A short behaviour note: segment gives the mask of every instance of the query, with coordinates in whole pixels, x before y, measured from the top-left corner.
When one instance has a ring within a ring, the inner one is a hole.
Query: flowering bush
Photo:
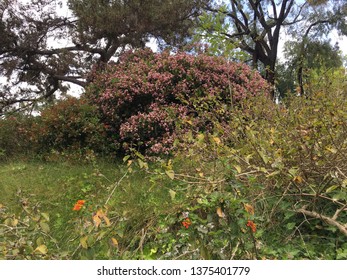
[[[183,127],[192,126],[200,131],[208,129],[208,123],[211,118],[224,121],[226,112],[232,105],[250,95],[264,94],[268,88],[266,83],[257,72],[252,71],[249,67],[243,64],[233,63],[221,58],[200,54],[195,56],[184,53],[179,53],[172,55],[168,52],[154,53],[148,49],[125,53],[116,65],[110,65],[104,72],[95,74],[93,83],[89,88],[87,94],[93,103],[97,104],[102,115],[102,119],[119,148],[125,150],[134,147],[149,154],[168,153],[172,148],[177,127],[176,119],[180,119]]]

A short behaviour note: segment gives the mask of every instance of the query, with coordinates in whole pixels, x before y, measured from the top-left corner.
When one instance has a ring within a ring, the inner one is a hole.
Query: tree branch
[[[297,210],[294,212],[301,213],[307,216],[322,220],[323,221],[330,225],[337,227],[340,231],[341,233],[347,237],[347,227],[339,222],[335,219],[318,213],[314,211],[310,211],[303,208],[301,208]]]

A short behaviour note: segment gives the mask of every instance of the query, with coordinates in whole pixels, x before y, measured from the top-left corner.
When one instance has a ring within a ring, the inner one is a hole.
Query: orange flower
[[[252,232],[254,232],[255,234],[256,230],[256,225],[253,221],[249,220],[248,221],[248,222],[246,226],[251,228]]]
[[[75,211],[77,211],[81,210],[81,209],[85,203],[85,200],[78,200],[74,206],[72,210]]]
[[[189,218],[185,218],[183,222],[182,223],[182,224],[187,230],[189,227],[192,223],[190,219]]]

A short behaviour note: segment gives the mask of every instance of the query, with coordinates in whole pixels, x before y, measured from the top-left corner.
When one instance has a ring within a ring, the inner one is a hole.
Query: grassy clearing
[[[138,249],[143,247],[142,240],[145,230],[152,225],[158,215],[164,215],[173,211],[169,190],[158,181],[150,181],[142,171],[129,171],[126,166],[122,164],[101,162],[86,164],[74,164],[66,162],[55,163],[43,162],[21,162],[1,163],[0,182],[1,199],[0,204],[3,223],[0,229],[5,236],[0,239],[0,249],[5,259],[42,258],[56,259],[65,258],[71,259],[118,258],[141,258]],[[72,211],[73,205],[79,200],[86,200],[82,211]],[[111,239],[116,243],[116,248],[111,247],[112,253],[104,248]],[[21,223],[29,226],[22,231],[15,230]],[[99,225],[97,213],[101,210],[106,218],[100,215],[101,220]],[[110,224],[104,224],[107,218]],[[41,252],[39,246],[45,246]],[[19,243],[14,240],[19,237]],[[86,236],[89,241],[83,241]]]

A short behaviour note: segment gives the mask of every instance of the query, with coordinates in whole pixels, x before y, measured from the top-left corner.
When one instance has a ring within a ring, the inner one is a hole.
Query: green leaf
[[[41,214],[43,218],[47,221],[51,220],[49,218],[49,214],[47,213],[42,212]]]
[[[87,242],[88,236],[85,236],[80,238],[80,243],[83,248],[86,249],[88,248],[88,246]]]
[[[148,164],[142,160],[140,159],[138,159],[139,166],[141,169],[145,168],[143,169],[148,169]]]
[[[37,237],[36,244],[37,246],[44,245],[44,241],[43,237],[39,237],[38,239]]]
[[[174,200],[176,195],[176,192],[170,189],[169,192],[171,199],[172,200]]]
[[[130,155],[128,155],[124,157],[123,160],[124,163],[127,162],[130,157]]]
[[[43,232],[48,233],[49,233],[50,229],[49,225],[46,223],[42,221],[40,222],[40,226]]]
[[[287,229],[291,230],[295,227],[296,223],[289,223],[286,225]]]
[[[329,193],[333,191],[339,187],[340,186],[334,185],[332,186],[330,186],[325,192],[325,193]]]

